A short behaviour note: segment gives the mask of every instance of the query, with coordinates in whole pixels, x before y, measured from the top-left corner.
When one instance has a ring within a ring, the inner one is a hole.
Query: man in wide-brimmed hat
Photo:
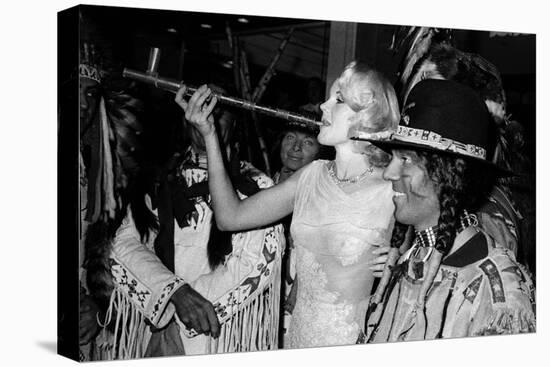
[[[379,288],[373,297],[363,341],[378,342],[528,332],[535,332],[535,288],[529,276],[515,260],[512,254],[497,243],[479,228],[475,212],[491,188],[496,176],[508,173],[493,165],[488,159],[494,147],[493,123],[483,102],[472,89],[452,81],[442,80],[423,80],[413,88],[403,109],[400,125],[397,130],[383,136],[362,135],[355,138],[368,141],[392,154],[392,159],[384,172],[384,178],[393,183],[396,225],[392,240],[392,247]],[[409,227],[414,230],[413,236],[405,236]]]

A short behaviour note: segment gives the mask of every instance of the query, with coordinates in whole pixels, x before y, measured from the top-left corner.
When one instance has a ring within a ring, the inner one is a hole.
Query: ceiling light
[[[212,27],[212,25],[205,23],[204,23],[200,25],[202,27],[200,28],[211,29]]]
[[[222,65],[225,69],[226,68],[231,69],[233,66],[233,61],[231,60],[225,62],[223,62]]]
[[[169,28],[168,27],[167,32],[172,33],[178,33],[178,31],[174,28]]]
[[[249,23],[249,20],[245,18],[239,18],[236,20],[240,23]]]

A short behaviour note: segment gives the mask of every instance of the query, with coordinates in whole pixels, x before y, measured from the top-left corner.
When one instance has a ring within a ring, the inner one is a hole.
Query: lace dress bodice
[[[355,343],[364,323],[364,317],[373,281],[373,276],[368,264],[372,257],[373,245],[388,243],[393,224],[393,205],[391,184],[379,177],[351,194],[347,194],[331,180],[328,174],[327,161],[315,161],[303,171],[299,181],[296,195],[291,232],[296,248],[296,265],[298,284],[297,300],[290,327],[288,340],[291,348],[350,344]]]

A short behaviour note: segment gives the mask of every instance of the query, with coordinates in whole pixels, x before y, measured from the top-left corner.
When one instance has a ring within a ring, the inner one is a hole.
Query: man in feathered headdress
[[[90,360],[92,351],[90,344],[99,332],[99,326],[97,322],[97,315],[100,311],[98,304],[90,294],[86,283],[86,273],[83,267],[85,250],[85,236],[89,222],[88,216],[89,186],[88,176],[89,172],[91,147],[99,143],[90,138],[90,132],[97,114],[100,98],[101,79],[100,70],[96,62],[97,58],[95,47],[83,42],[80,58],[81,62],[78,68],[79,100],[80,114],[80,136],[86,138],[81,140],[79,154],[80,194],[80,207],[81,211],[80,224],[80,249],[79,253],[81,269],[81,282],[79,316],[79,328],[80,360]],[[83,155],[87,156],[86,163]]]
[[[142,347],[135,344],[147,337],[147,333],[124,318],[122,301],[113,301],[121,282],[117,282],[120,271],[113,263],[113,243],[124,226],[124,219],[135,196],[140,194],[140,182],[138,176],[140,170],[139,156],[141,152],[139,137],[143,131],[135,115],[141,110],[141,104],[127,93],[112,86],[105,78],[109,73],[101,68],[101,60],[96,45],[88,42],[83,42],[80,58],[79,75],[80,135],[81,139],[80,160],[81,192],[81,262],[83,269],[80,301],[80,339],[82,360],[95,360],[136,357],[144,355],[146,345]],[[178,311],[198,324],[208,320],[207,311],[215,318],[213,305],[188,286],[182,288],[178,294],[181,300]],[[154,298],[156,312],[161,313],[173,292],[159,293]],[[128,342],[127,335],[118,333],[120,328],[132,334],[132,328],[140,333]],[[167,283],[177,277],[173,273]],[[172,286],[174,293],[179,287],[174,287],[175,282]],[[140,251],[136,251],[133,256],[139,256]],[[133,317],[142,320],[145,327],[144,318]],[[111,316],[117,322],[110,322]],[[135,294],[130,291],[130,298]],[[108,321],[103,324],[106,317]]]
[[[93,358],[93,345],[90,351],[89,346],[99,332],[98,315],[106,309],[106,299],[110,291],[110,277],[107,264],[107,257],[111,239],[117,226],[120,222],[123,210],[128,200],[128,183],[137,172],[137,157],[141,149],[137,139],[142,129],[137,121],[136,114],[139,110],[139,102],[123,91],[112,88],[105,79],[109,75],[101,66],[102,62],[97,45],[87,41],[81,43],[80,60],[78,71],[80,122],[80,142],[79,161],[80,183],[80,254],[81,274],[80,312],[80,345],[85,346],[81,351],[81,359]]]
[[[164,165],[143,169],[135,191],[121,224],[112,238],[108,266],[112,275],[112,286],[105,323],[112,322],[122,326],[123,333],[104,346],[101,359],[112,359],[251,350],[274,349],[277,345],[279,294],[281,257],[284,245],[282,226],[271,226],[245,232],[231,233],[218,230],[210,203],[206,154],[202,138],[193,127],[184,121],[184,137],[188,138],[185,150],[177,153]],[[239,195],[246,196],[272,185],[272,180],[246,162],[241,162],[231,146],[235,115],[223,107],[213,111],[224,143],[227,148],[228,168]]]

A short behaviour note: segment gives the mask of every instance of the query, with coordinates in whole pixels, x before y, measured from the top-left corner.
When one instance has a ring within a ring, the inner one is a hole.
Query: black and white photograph
[[[541,304],[541,234],[544,230],[544,205],[540,201],[541,149],[541,44],[540,26],[468,23],[463,17],[447,22],[419,2],[417,10],[426,16],[369,17],[368,10],[376,4],[332,4],[346,12],[271,11],[245,6],[206,8],[199,4],[127,1],[63,4],[47,11],[55,18],[56,64],[48,62],[57,93],[49,100],[52,166],[48,175],[48,208],[34,214],[54,222],[47,233],[48,258],[33,255],[53,273],[47,302],[40,306],[45,290],[39,285],[28,309],[51,319],[52,341],[34,341],[38,348],[78,362],[159,363],[223,363],[233,357],[231,365],[330,363],[404,364],[488,362],[491,358],[532,361],[540,353],[544,314]]]
[[[69,73],[68,88],[78,82],[79,96],[63,95],[79,104],[80,251],[79,360],[107,360],[303,348],[536,332],[535,201],[535,34],[193,12],[83,5],[78,7],[79,53],[78,75]]]

